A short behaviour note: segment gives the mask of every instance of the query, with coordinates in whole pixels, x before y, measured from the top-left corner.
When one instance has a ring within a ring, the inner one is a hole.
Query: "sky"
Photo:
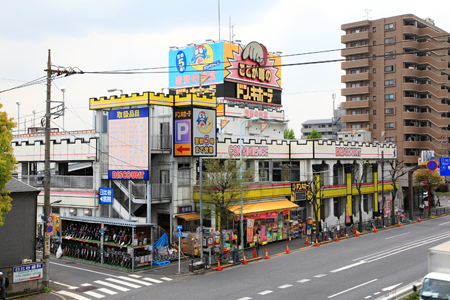
[[[269,52],[282,51],[282,64],[308,63],[340,59],[342,24],[364,20],[368,18],[372,20],[410,13],[422,18],[431,17],[438,27],[450,32],[449,5],[447,1],[433,1],[430,7],[423,1],[380,1],[351,1],[257,0],[220,0],[220,23],[218,14],[219,0],[200,0],[192,1],[170,0],[159,1],[149,0],[98,0],[94,1],[82,0],[63,1],[57,0],[0,0],[0,6],[3,13],[0,19],[0,54],[2,58],[0,66],[0,91],[7,90],[46,76],[48,50],[51,49],[52,65],[76,68],[86,72],[165,67],[169,65],[168,56],[169,46],[183,47],[190,43],[202,44],[207,39],[220,40],[230,40],[230,23],[233,28],[234,38],[242,41],[244,45],[254,41],[264,44]],[[307,120],[331,118],[333,110],[333,93],[336,94],[336,105],[346,99],[340,95],[342,89],[340,62],[286,66],[282,68],[282,103],[289,120],[289,127],[300,137],[301,124]],[[65,130],[84,130],[93,128],[92,113],[89,109],[89,98],[113,95],[107,89],[118,89],[127,94],[149,91],[158,92],[168,87],[168,74],[164,72],[154,72],[146,74],[128,75],[84,74],[65,77],[53,81],[51,97],[53,101],[63,101],[61,88],[65,88],[64,96],[67,108],[64,123]],[[9,116],[16,120],[20,116],[20,131],[24,134],[24,128],[33,126],[34,115],[36,126],[45,113],[46,82],[0,93],[0,102]],[[57,118],[52,127],[63,127],[63,119]],[[337,50],[319,54],[306,54],[324,50]]]

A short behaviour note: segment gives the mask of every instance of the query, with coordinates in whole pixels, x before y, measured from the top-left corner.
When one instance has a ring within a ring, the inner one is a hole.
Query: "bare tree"
[[[390,167],[389,173],[392,180],[393,191],[392,192],[392,199],[395,200],[398,189],[396,184],[397,180],[403,176],[408,173],[402,160],[400,163],[397,159],[394,160],[389,160],[387,161]]]

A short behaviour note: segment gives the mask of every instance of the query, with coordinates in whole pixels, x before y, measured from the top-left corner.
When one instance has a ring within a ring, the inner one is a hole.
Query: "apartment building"
[[[341,92],[347,101],[340,104],[346,113],[341,120],[347,124],[347,129],[371,130],[373,141],[394,142],[398,147],[398,159],[408,165],[416,165],[422,150],[432,150],[439,156],[448,155],[448,149],[450,122],[450,95],[449,91],[450,67],[450,38],[449,33],[437,27],[432,19],[428,18],[423,19],[411,14],[397,16],[375,20],[366,20],[342,25],[341,29],[346,33],[340,38],[345,47],[340,53],[346,60],[340,65],[345,74],[340,79],[345,85]]]

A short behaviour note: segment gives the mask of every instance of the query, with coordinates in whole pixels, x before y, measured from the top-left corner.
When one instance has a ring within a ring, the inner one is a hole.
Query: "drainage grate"
[[[93,290],[98,288],[99,287],[91,286],[87,286],[85,287],[81,287],[74,290],[76,292],[82,293],[85,292]]]

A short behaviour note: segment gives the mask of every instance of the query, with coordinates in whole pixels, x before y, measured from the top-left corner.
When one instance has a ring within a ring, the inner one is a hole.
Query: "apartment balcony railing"
[[[93,176],[72,176],[56,175],[52,175],[50,179],[50,188],[60,188],[81,189],[93,189]],[[16,174],[14,178],[21,180],[21,181],[37,188],[43,188],[43,184],[44,176],[42,175],[22,175],[20,179]]]

